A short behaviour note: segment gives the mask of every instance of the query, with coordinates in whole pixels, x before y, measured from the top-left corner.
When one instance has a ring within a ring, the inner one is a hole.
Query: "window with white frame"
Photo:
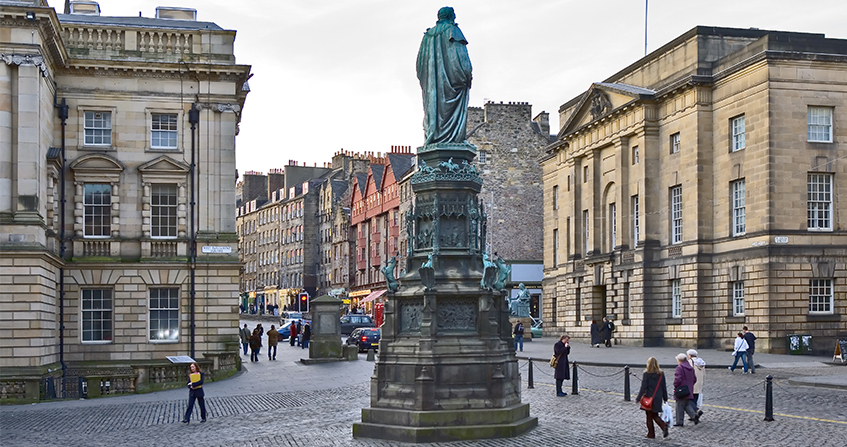
[[[588,210],[584,210],[583,213],[584,240],[584,255],[588,254],[590,250],[590,244],[589,240],[590,232],[590,228],[591,224]]]
[[[163,288],[153,288],[149,289],[149,341],[178,341],[180,329],[179,324],[179,295],[180,289],[177,287],[167,287]]]
[[[177,149],[178,145],[178,114],[169,114],[153,113],[151,116],[151,148],[156,149]]]
[[[109,237],[111,230],[111,184],[84,184],[84,190],[83,207],[84,237]]]
[[[745,123],[745,115],[731,119],[731,151],[734,152],[746,148]]]
[[[112,142],[112,114],[108,111],[86,111],[84,114],[83,126],[84,136],[84,146],[111,146]]]
[[[681,279],[675,279],[671,281],[672,315],[673,318],[681,318],[682,314],[681,286]]]
[[[807,194],[807,224],[809,230],[832,230],[832,184],[833,178],[832,174],[809,173],[808,175]]]
[[[733,281],[732,284],[732,295],[733,299],[732,304],[733,311],[732,312],[733,316],[744,316],[745,312],[745,302],[744,281]]]
[[[807,137],[809,142],[833,142],[833,137],[832,129],[833,127],[833,107],[827,107],[809,106],[807,113]]]
[[[632,196],[632,226],[633,230],[632,235],[632,244],[633,248],[637,247],[640,236],[639,207],[640,209],[639,198],[638,194],[637,195]]]
[[[637,146],[633,146],[632,149],[632,164],[635,165],[639,163],[639,147]]]
[[[746,189],[745,180],[743,179],[732,182],[732,236],[740,236],[746,234]]]
[[[175,238],[177,235],[177,186],[173,184],[153,184],[151,190],[151,236],[155,238]]]
[[[610,244],[609,251],[613,251],[617,245],[617,241],[616,236],[617,236],[616,215],[616,204],[612,202],[609,206],[609,218],[610,240]]]
[[[675,186],[670,189],[671,203],[671,240],[674,244],[682,242],[682,201],[681,186]]]
[[[832,279],[811,279],[809,289],[809,313],[833,313],[833,294]]]
[[[670,136],[670,153],[673,154],[679,153],[680,149],[680,144],[681,140],[679,131],[675,133]]]
[[[111,342],[113,339],[113,323],[112,318],[113,310],[112,289],[81,289],[81,338],[82,342]]]

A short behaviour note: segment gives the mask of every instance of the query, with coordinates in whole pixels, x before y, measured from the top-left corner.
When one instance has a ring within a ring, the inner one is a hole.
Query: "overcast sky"
[[[474,70],[470,106],[482,106],[486,101],[527,102],[533,105],[533,116],[542,111],[550,112],[553,133],[558,129],[558,106],[644,56],[645,8],[644,0],[404,0],[99,0],[102,15],[155,17],[155,6],[174,6],[198,9],[198,20],[214,22],[223,28],[237,31],[235,52],[238,63],[252,65],[251,92],[247,98],[236,143],[238,172],[284,167],[288,160],[323,164],[338,150],[385,152],[393,145],[420,146],[423,139],[421,95],[414,64],[423,32],[435,24],[439,7],[454,6],[457,22],[469,42],[468,49]],[[698,25],[822,33],[831,38],[847,38],[847,0],[699,0],[649,0],[648,53]],[[48,1],[61,13],[64,1]]]

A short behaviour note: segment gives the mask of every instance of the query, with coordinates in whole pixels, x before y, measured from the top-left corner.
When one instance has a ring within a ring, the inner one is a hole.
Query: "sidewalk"
[[[616,345],[609,348],[603,346],[595,348],[588,344],[572,341],[569,361],[591,366],[621,367],[628,366],[634,369],[643,368],[650,356],[657,358],[662,369],[675,368],[677,364],[675,356],[680,353],[684,353],[690,348],[674,347],[639,347]],[[764,370],[776,368],[814,368],[834,365],[831,361],[832,357],[756,353],[754,357],[756,368]],[[558,339],[554,337],[541,337],[525,343],[523,352],[516,352],[517,358],[547,362],[553,354],[553,346]],[[841,374],[822,376],[792,378],[790,384],[834,388],[847,390],[847,367]],[[729,351],[710,349],[697,349],[699,357],[706,361],[707,367],[725,369],[732,365],[733,358]],[[737,368],[741,368],[740,363]]]

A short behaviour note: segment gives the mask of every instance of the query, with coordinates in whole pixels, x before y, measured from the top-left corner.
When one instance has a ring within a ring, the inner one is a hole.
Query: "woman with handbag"
[[[676,356],[678,364],[675,371],[674,384],[674,396],[676,400],[675,417],[676,422],[675,426],[682,427],[684,420],[684,414],[687,413],[696,426],[699,422],[699,416],[696,411],[693,391],[696,380],[695,372],[689,362],[686,354],[681,353]]]
[[[749,345],[741,332],[738,332],[736,338],[734,342],[734,350],[732,354],[734,356],[734,360],[733,365],[728,368],[731,373],[737,366],[739,358],[742,360],[743,368],[743,373],[746,374],[748,373],[748,368],[747,357],[746,352],[749,347]]]
[[[664,437],[668,437],[668,425],[664,422],[660,416],[663,403],[668,401],[665,377],[655,357],[650,357],[647,361],[646,368],[642,376],[641,387],[635,401],[639,403],[641,409],[645,411],[648,431],[647,438],[655,438],[655,434],[654,421],[661,429]]]
[[[567,334],[563,334],[558,342],[554,346],[555,373],[554,377],[556,381],[556,391],[559,398],[567,395],[567,393],[562,390],[563,380],[570,380],[570,376],[568,356],[570,351],[569,341],[569,337]]]

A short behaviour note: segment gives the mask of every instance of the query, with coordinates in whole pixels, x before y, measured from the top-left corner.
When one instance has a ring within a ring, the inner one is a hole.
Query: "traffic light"
[[[302,313],[308,312],[309,298],[309,296],[307,292],[301,292],[299,295],[299,311]]]

